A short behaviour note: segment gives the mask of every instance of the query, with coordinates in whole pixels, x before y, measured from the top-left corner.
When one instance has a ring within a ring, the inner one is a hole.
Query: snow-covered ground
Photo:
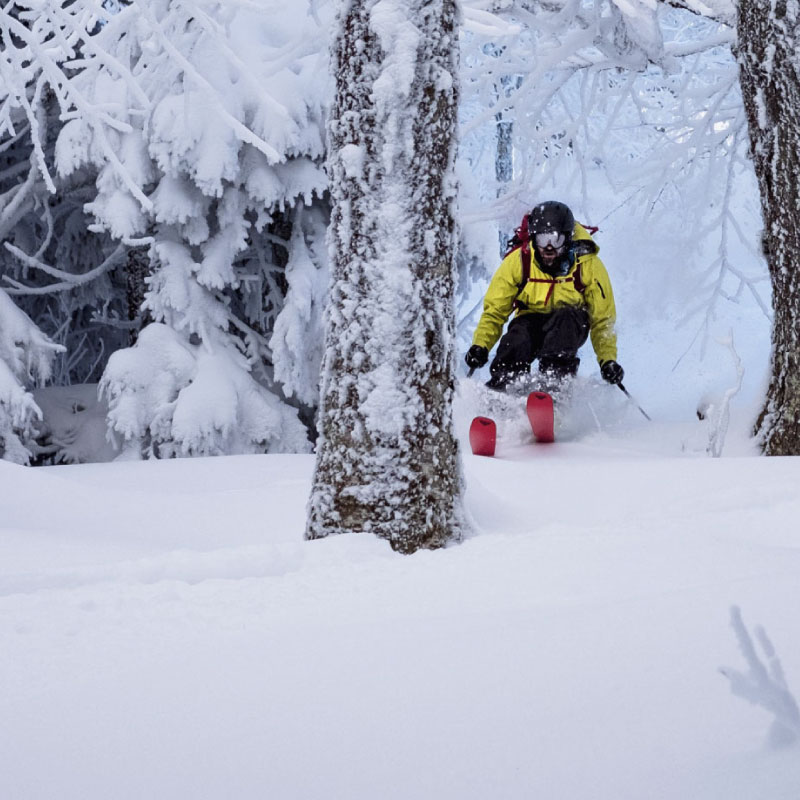
[[[466,499],[476,533],[458,546],[403,558],[369,535],[302,541],[313,456],[256,456],[28,469],[0,461],[0,796],[5,800],[122,800],[126,798],[409,798],[601,800],[776,800],[800,796],[800,747],[770,745],[772,713],[736,698],[720,668],[750,669],[731,626],[731,607],[739,606],[749,630],[762,623],[776,649],[790,687],[800,692],[800,544],[800,460],[756,458],[746,434],[750,416],[734,414],[723,459],[706,457],[710,423],[626,415],[598,387],[600,417],[616,407],[617,423],[599,431],[588,426],[550,447],[531,444],[513,421],[504,426],[497,460],[465,455]],[[462,436],[474,399],[463,387],[457,417]],[[782,705],[791,723],[791,700]]]

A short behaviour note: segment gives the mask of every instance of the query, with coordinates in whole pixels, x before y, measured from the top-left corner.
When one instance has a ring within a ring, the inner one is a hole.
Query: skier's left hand
[[[604,380],[612,384],[619,384],[623,380],[624,374],[623,368],[615,360],[609,360],[602,363],[601,368],[601,374]]]

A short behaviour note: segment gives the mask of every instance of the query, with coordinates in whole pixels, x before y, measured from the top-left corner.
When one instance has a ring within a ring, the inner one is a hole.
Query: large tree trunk
[[[330,237],[332,276],[322,377],[318,451],[306,535],[314,539],[336,533],[369,532],[388,540],[394,549],[408,553],[422,547],[437,547],[460,537],[462,528],[460,460],[452,423],[455,255],[456,251],[454,159],[457,94],[456,0],[343,0],[333,58],[337,94],[329,127],[329,166],[333,207]]]
[[[751,152],[760,189],[764,225],[763,244],[772,284],[773,321],[771,378],[765,405],[755,428],[767,455],[800,455],[800,73],[797,60],[800,49],[800,17],[796,0],[779,0],[771,4],[763,0],[739,0],[737,22],[739,42],[737,50],[742,90],[750,134]]]

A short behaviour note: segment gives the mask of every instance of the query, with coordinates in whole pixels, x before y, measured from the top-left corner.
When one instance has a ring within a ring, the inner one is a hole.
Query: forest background
[[[133,458],[310,451],[313,445],[329,266],[326,237],[330,208],[325,162],[325,125],[333,89],[328,61],[333,4],[198,0],[110,2],[28,0],[6,4],[0,14],[0,437],[4,460],[42,464]],[[655,414],[683,417],[735,390],[745,406],[764,393],[771,314],[768,275],[760,253],[759,192],[747,153],[747,122],[740,94],[732,10],[726,3],[680,8],[648,2],[580,4],[469,0],[461,6],[461,83],[459,160],[458,343],[467,347],[484,289],[509,234],[532,203],[552,197],[569,203],[581,221],[601,227],[597,237],[617,294],[621,359],[632,386]]]

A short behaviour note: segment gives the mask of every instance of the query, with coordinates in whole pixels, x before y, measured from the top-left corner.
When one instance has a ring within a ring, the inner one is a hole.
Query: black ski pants
[[[588,311],[578,307],[564,307],[549,313],[529,313],[520,315],[513,320],[499,343],[496,355],[490,366],[492,378],[488,383],[500,388],[521,373],[527,373],[533,360],[538,358],[540,372],[550,373],[558,379],[576,375],[580,361],[576,353],[587,340],[590,327]]]

